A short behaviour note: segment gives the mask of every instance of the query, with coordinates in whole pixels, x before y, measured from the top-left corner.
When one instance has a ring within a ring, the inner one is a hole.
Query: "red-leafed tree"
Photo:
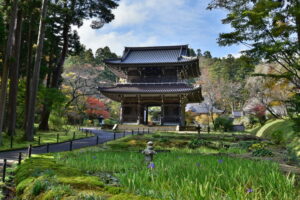
[[[251,112],[258,118],[260,123],[263,124],[264,124],[265,120],[266,122],[266,116],[265,118],[266,112],[266,107],[263,105],[261,104],[257,104],[255,105],[251,108]]]
[[[91,120],[92,119],[99,118],[99,117],[108,118],[110,117],[110,115],[104,103],[100,100],[96,98],[92,97],[88,97],[86,103],[86,108],[85,112]]]

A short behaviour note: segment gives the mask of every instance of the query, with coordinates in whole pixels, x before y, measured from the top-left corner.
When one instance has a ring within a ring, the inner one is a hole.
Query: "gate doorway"
[[[144,118],[146,119],[146,125],[161,125],[161,106],[146,106],[145,114]]]

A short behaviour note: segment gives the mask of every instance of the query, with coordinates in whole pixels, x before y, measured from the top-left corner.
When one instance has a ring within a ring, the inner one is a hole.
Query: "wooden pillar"
[[[120,112],[120,123],[123,124],[124,117],[123,116],[123,108],[124,110],[123,106],[124,108],[124,103],[122,99],[121,103]]]
[[[179,118],[179,125],[182,126],[182,105],[180,102],[179,105],[177,108],[178,108]]]
[[[184,96],[180,96],[179,112],[180,114],[180,126],[185,126],[185,105],[186,107]]]
[[[161,98],[162,98],[161,107],[161,125],[164,125],[164,120],[165,116],[164,118],[165,111],[164,104],[164,95],[162,95]]]
[[[140,95],[138,95],[138,99],[137,110],[138,119],[137,120],[137,124],[140,124],[141,122],[141,108]]]
[[[123,104],[121,104],[120,113],[120,122],[122,125],[123,121]]]
[[[146,116],[147,118],[146,113],[146,109],[145,111],[146,106],[145,105],[141,105],[141,124],[146,124],[147,120],[146,122]]]
[[[184,71],[184,79],[187,79],[188,78],[188,74],[186,66],[183,67]]]
[[[148,106],[145,106],[146,111],[145,124],[148,125]]]
[[[180,126],[185,126],[185,107],[186,105],[184,104],[180,104],[180,109],[181,107],[180,113],[181,117]]]

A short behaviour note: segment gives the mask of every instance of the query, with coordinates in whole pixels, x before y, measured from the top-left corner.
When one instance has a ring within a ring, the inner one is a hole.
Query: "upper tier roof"
[[[122,58],[118,59],[110,59],[105,61],[106,64],[110,64],[114,65],[115,64],[119,65],[150,64],[179,64],[189,62],[197,61],[199,59],[196,57],[188,57],[188,45],[180,45],[176,46],[164,46],[142,47],[125,47],[125,49]]]

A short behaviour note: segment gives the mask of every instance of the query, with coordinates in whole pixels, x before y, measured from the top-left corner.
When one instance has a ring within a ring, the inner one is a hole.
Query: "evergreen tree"
[[[294,85],[294,96],[291,100],[291,110],[290,108],[291,117],[295,119],[296,125],[300,120],[299,106],[300,74],[300,64],[299,60],[300,50],[300,0],[238,0],[234,1],[228,0],[213,0],[208,7],[208,9],[223,8],[229,11],[229,13],[226,18],[221,21],[225,24],[230,24],[234,31],[227,33],[221,33],[219,37],[219,44],[223,46],[235,44],[244,44],[250,49],[243,51],[251,57],[266,61],[270,63],[276,63],[281,66],[282,70],[277,70],[277,73],[267,74],[256,74],[262,76],[269,76],[286,79]]]
[[[92,23],[91,28],[101,28],[104,23],[108,23],[114,19],[114,15],[112,13],[112,9],[118,7],[117,0],[107,0],[103,1],[91,0],[84,0],[80,1],[72,0],[57,0],[55,5],[54,3],[52,6],[53,17],[58,21],[60,33],[59,31],[60,38],[59,43],[61,47],[59,55],[53,66],[50,79],[51,83],[49,81],[49,87],[58,89],[62,83],[62,79],[61,75],[63,71],[63,67],[65,60],[67,56],[70,52],[70,45],[72,37],[77,34],[71,32],[71,26],[80,26],[83,24],[83,20],[92,18],[95,19]],[[39,128],[43,130],[49,130],[48,122],[51,111],[51,102],[47,103],[49,104],[44,104],[40,123]]]
[[[221,21],[225,24],[230,24],[234,30],[229,33],[221,33],[218,41],[220,45],[224,46],[236,44],[244,44],[250,49],[243,51],[252,57],[263,59],[269,62],[276,62],[284,69],[279,75],[272,75],[281,78],[288,78],[299,90],[300,86],[300,77],[299,72],[300,68],[300,64],[298,59],[300,50],[300,4],[299,0],[254,0],[238,0],[234,1],[226,0],[213,0],[208,7],[209,9],[220,8],[224,8],[229,11],[229,13],[226,18]]]
[[[45,21],[47,14],[48,4],[48,0],[43,0],[40,19],[38,35],[37,43],[37,47],[33,71],[32,78],[30,85],[29,106],[27,116],[27,120],[25,132],[26,138],[29,141],[33,141],[33,137],[34,131],[33,132],[34,126],[34,119],[36,100],[38,89],[40,74],[40,70],[42,54],[44,42],[45,30]]]

